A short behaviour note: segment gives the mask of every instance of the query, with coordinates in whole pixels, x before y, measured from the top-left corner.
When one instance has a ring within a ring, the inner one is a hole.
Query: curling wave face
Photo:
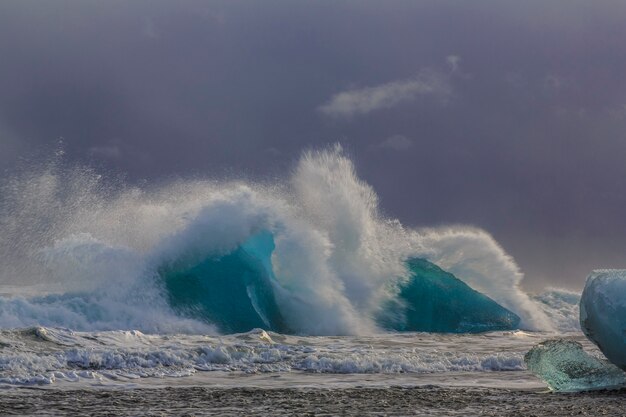
[[[316,335],[367,334],[386,329],[428,331],[467,332],[521,328],[550,330],[551,324],[546,315],[519,287],[522,276],[514,262],[486,232],[471,228],[455,228],[412,230],[379,215],[377,197],[372,188],[357,178],[352,162],[337,148],[303,154],[290,180],[276,185],[240,182],[180,181],[148,190],[109,184],[88,168],[65,168],[58,161],[20,175],[3,184],[0,217],[0,254],[4,262],[0,274],[0,327],[57,326],[86,331],[133,329],[154,333],[176,333],[239,332],[259,327],[281,332]]]

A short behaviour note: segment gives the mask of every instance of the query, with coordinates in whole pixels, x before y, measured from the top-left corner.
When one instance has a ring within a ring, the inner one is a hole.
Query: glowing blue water
[[[474,290],[453,275],[424,259],[413,258],[406,261],[411,275],[409,280],[401,286],[398,299],[389,304],[381,319],[388,329],[403,331],[445,332],[452,333],[473,333],[500,330],[508,330],[517,328],[520,318],[488,297]]]
[[[190,317],[203,319],[216,326],[224,333],[243,332],[257,327],[282,332],[287,331],[273,293],[274,280],[270,262],[270,256],[275,247],[271,234],[264,232],[251,238],[233,252],[223,256],[209,256],[196,265],[174,264],[161,267],[159,271],[165,282],[170,303],[179,313]]]
[[[267,231],[254,236],[229,254],[218,256],[208,256],[196,264],[189,265],[184,262],[176,262],[159,268],[159,272],[165,283],[170,304],[180,314],[193,318],[199,318],[217,326],[220,331],[227,333],[248,331],[255,328],[262,328],[285,333],[292,332],[285,324],[274,294],[279,285],[272,272],[271,255],[275,247],[272,235]],[[486,296],[474,290],[456,277],[424,259],[412,258],[406,262],[410,275],[409,279],[401,282],[395,299],[385,304],[377,320],[380,326],[388,330],[460,333],[472,333],[488,331],[516,329],[519,323],[519,317]]]

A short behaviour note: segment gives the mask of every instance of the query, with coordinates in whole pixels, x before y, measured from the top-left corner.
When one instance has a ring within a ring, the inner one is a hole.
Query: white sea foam
[[[179,335],[175,337],[148,335],[136,331],[74,332],[66,329],[44,328],[40,327],[0,332],[3,353],[0,357],[0,384],[22,385],[49,384],[59,381],[78,382],[87,380],[110,381],[126,381],[135,379],[190,376],[199,372],[216,371],[231,373],[271,373],[294,372],[342,374],[348,373],[369,374],[516,371],[524,370],[523,353],[535,338],[521,344],[512,334],[496,333],[489,335],[428,335],[410,334],[382,335],[359,338],[293,337],[256,330],[244,334],[216,337],[193,335]],[[494,347],[498,347],[498,353],[493,353]],[[441,349],[448,345],[455,348]]]
[[[555,328],[560,332],[577,332],[581,330],[579,316],[579,305],[581,294],[564,289],[548,288],[544,292],[534,295],[532,298],[537,304],[540,309],[546,314]]]

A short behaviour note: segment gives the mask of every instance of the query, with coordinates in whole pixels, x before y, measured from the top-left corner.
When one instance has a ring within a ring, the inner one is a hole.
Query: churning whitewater
[[[413,230],[381,215],[375,191],[357,177],[353,164],[338,146],[324,150],[304,152],[289,179],[274,184],[237,181],[180,181],[145,189],[108,182],[88,167],[67,167],[57,160],[15,176],[3,185],[0,225],[1,274],[0,327],[5,329],[35,326],[58,327],[81,331],[138,330],[147,333],[184,333],[195,334],[244,332],[256,328],[301,335],[361,335],[389,331],[476,332],[513,329],[552,330],[556,321],[547,317],[545,305],[532,299],[518,287],[523,276],[515,263],[487,232],[467,226]]]

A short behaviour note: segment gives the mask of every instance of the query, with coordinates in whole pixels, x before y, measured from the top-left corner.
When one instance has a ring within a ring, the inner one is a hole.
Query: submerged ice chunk
[[[559,391],[576,391],[607,388],[622,386],[626,384],[626,374],[609,362],[594,357],[585,352],[580,343],[570,340],[559,339],[545,341],[535,346],[525,355],[524,360],[529,370],[545,381],[552,390]]]
[[[623,370],[626,370],[626,270],[598,270],[592,272],[588,278],[581,297],[580,306],[580,325],[585,335],[600,348],[608,360]]]

